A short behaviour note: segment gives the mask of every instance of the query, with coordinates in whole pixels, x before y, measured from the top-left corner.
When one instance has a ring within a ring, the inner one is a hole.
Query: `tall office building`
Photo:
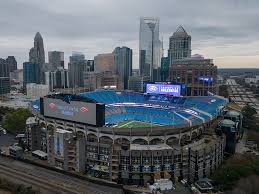
[[[192,96],[206,96],[210,94],[210,93],[217,94],[217,66],[215,66],[212,59],[206,59],[203,57],[199,55],[195,55],[190,58],[175,60],[173,62],[172,66],[170,67],[169,74],[169,80],[175,83],[179,83],[185,85],[185,88],[183,92],[185,95]]]
[[[10,75],[9,67],[6,61],[6,60],[0,58],[0,95],[6,94],[10,93],[10,77],[9,73]]]
[[[50,69],[51,67],[50,71],[54,71],[61,68],[64,69],[64,52],[58,51],[49,51],[48,53],[49,65]]]
[[[95,65],[94,60],[87,60],[87,65],[90,69],[91,73],[92,72],[94,71],[94,67]]]
[[[187,33],[183,27],[181,26],[178,27],[178,28],[169,39],[169,51],[168,49],[169,64],[172,65],[174,60],[177,60],[191,57],[191,36],[187,34]]]
[[[167,57],[162,57],[161,60],[161,81],[163,81],[163,82],[167,81],[169,74],[169,58]]]
[[[8,64],[5,59],[0,58],[0,77],[9,77],[10,71]]]
[[[127,89],[137,92],[143,92],[144,86],[146,81],[147,83],[149,80],[149,76],[145,76],[133,75],[134,76],[130,76],[128,82],[128,86],[129,88]]]
[[[7,57],[6,61],[9,67],[9,71],[12,72],[16,70],[17,70],[17,62],[14,56],[8,56],[8,59]]]
[[[33,46],[30,50],[29,57],[29,62],[33,64],[38,64],[39,71],[38,78],[39,76],[39,80],[42,84],[44,81],[44,70],[43,72],[45,61],[45,53],[44,48],[43,39],[40,33],[38,32],[37,32],[34,39],[34,48]]]
[[[10,84],[10,78],[8,77],[0,77],[0,95],[2,95],[9,94],[10,92],[11,87]]]
[[[132,74],[132,49],[131,49],[127,47],[118,47],[114,49],[115,62],[116,72],[122,79],[124,83],[124,89],[128,89],[128,84],[129,76],[133,75]]]
[[[68,63],[69,77],[69,83],[70,87],[74,87],[72,88],[79,87],[84,87],[84,77],[83,79],[84,72],[86,72],[90,71],[90,67],[87,66],[87,60],[85,60],[85,56],[81,53],[76,52],[72,53],[72,56],[70,56],[70,62]]]
[[[150,79],[153,80],[155,79],[156,75],[152,75],[154,74],[153,70],[157,70],[160,66],[161,55],[162,51],[162,44],[160,40],[159,39],[159,19],[157,18],[142,17],[140,20],[139,42],[139,58],[140,72],[142,76],[150,76]],[[155,71],[156,74],[159,71]]]
[[[18,82],[21,83],[23,82],[23,69],[16,69],[18,70],[14,70],[13,72],[10,72],[10,80],[11,80],[16,83]]]
[[[114,53],[105,53],[103,54],[98,54],[98,55],[94,57],[94,68],[95,72],[99,72],[99,73],[103,72],[108,71],[115,73],[115,68]]]
[[[53,91],[54,89],[67,88],[69,87],[69,74],[68,70],[64,69],[60,69],[58,70],[49,72],[45,72],[45,77],[46,85],[49,85],[50,91]]]
[[[31,83],[39,83],[39,66],[40,65],[29,62],[24,62],[23,65],[23,72],[24,86],[26,86],[26,84]]]

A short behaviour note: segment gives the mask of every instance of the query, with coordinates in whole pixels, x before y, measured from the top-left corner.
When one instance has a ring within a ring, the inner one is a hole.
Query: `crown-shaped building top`
[[[180,25],[177,29],[173,34],[173,36],[188,36],[188,34],[182,26]]]

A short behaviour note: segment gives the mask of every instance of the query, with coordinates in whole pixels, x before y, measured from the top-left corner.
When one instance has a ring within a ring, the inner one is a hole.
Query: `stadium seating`
[[[125,91],[103,90],[98,90],[91,92],[87,92],[79,94],[80,95],[97,101],[106,105],[105,112],[105,123],[109,125],[115,125],[121,121],[130,120],[134,120],[162,125],[177,125],[200,122],[203,120],[207,120],[212,117],[216,117],[219,113],[219,107],[224,106],[227,102],[227,100],[221,97],[215,96],[191,97],[178,97],[159,95],[148,95],[140,93]],[[40,110],[40,101],[36,100],[32,102],[30,107],[32,111],[39,112]]]
[[[106,123],[111,124],[115,124],[125,120],[136,120],[150,123],[154,123],[164,125],[174,125],[185,124],[190,121],[193,123],[198,122],[202,122],[203,119],[210,119],[211,114],[214,118],[218,113],[218,107],[226,104],[226,100],[222,98],[216,96],[196,97],[176,97],[160,95],[147,95],[140,93],[131,92],[125,91],[120,92],[112,90],[96,90],[98,91],[83,93],[80,95],[86,96],[99,102],[106,103]],[[202,110],[199,112],[195,112],[195,114],[190,111],[194,111],[190,108],[194,108],[197,110]],[[122,104],[118,105],[118,103],[124,103],[126,104]],[[127,103],[134,103],[133,105]]]

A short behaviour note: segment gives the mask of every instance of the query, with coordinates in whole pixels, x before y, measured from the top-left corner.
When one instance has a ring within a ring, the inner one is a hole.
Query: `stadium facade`
[[[182,97],[137,93],[124,91],[102,90],[92,92],[82,93],[78,95],[66,95],[62,94],[47,96],[33,103],[31,107],[36,116],[37,125],[38,129],[34,127],[28,130],[41,130],[41,136],[46,137],[41,144],[47,145],[48,163],[52,166],[65,170],[85,173],[98,178],[125,184],[137,184],[141,185],[159,178],[170,178],[174,181],[184,179],[191,182],[212,174],[222,162],[226,141],[225,135],[216,135],[212,127],[222,113],[223,108],[227,104],[227,100],[218,96],[194,97]],[[36,145],[32,145],[34,141],[30,138],[30,146],[37,150]],[[46,131],[46,136],[42,135],[42,131]]]

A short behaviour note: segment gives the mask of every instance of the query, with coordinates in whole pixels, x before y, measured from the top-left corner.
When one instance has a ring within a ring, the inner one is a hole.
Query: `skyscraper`
[[[10,93],[10,74],[9,67],[6,61],[6,60],[0,58],[0,95]]]
[[[44,81],[44,74],[43,69],[45,62],[45,53],[44,48],[43,39],[40,33],[38,32],[37,32],[34,39],[34,47],[30,49],[29,58],[29,62],[31,62],[33,64],[38,64],[39,70],[39,75],[38,73],[39,79],[39,80],[42,84]]]
[[[102,72],[109,71],[113,73],[115,73],[115,66],[114,57],[114,53],[104,53],[102,54],[98,54],[98,55],[94,57],[94,71],[101,73]]]
[[[64,52],[58,51],[49,51],[48,54],[49,63],[49,67],[52,68],[49,70],[54,71],[60,69],[64,69]]]
[[[26,84],[31,83],[39,83],[39,76],[38,78],[39,72],[39,66],[40,65],[29,62],[24,62],[23,65],[23,72],[24,86],[26,86]]]
[[[49,85],[50,91],[53,91],[53,89],[60,88],[68,88],[69,86],[69,74],[68,70],[64,69],[57,69],[59,70],[49,72],[45,72],[45,84],[48,85]]]
[[[10,72],[8,64],[7,64],[6,60],[5,60],[1,58],[0,59],[0,77],[9,77]]]
[[[90,71],[93,72],[94,71],[95,63],[94,65],[94,60],[87,60],[87,66],[90,67]]]
[[[84,85],[84,77],[83,79],[84,72],[90,71],[90,67],[87,66],[87,61],[85,60],[85,56],[81,53],[76,52],[72,53],[72,56],[70,56],[70,62],[68,63],[69,77],[69,85],[74,88],[77,87],[83,87]]]
[[[191,57],[191,36],[187,34],[187,33],[183,27],[181,26],[178,27],[178,28],[169,39],[169,51],[168,49],[169,64],[172,65],[174,60],[177,60]]]
[[[8,59],[7,57],[6,61],[9,67],[9,71],[12,72],[16,70],[17,70],[17,62],[14,56],[8,56]]]
[[[115,62],[116,72],[122,79],[124,83],[124,89],[128,89],[128,84],[129,76],[133,75],[132,74],[132,49],[131,49],[127,47],[118,47],[114,49]]]
[[[151,80],[153,80],[153,69],[157,70],[160,66],[161,53],[162,47],[161,41],[159,39],[159,19],[157,18],[142,17],[140,20],[139,42],[139,58],[140,72],[142,76],[150,76]]]
[[[162,57],[161,60],[161,81],[163,81],[163,82],[167,81],[169,74],[169,58],[167,57]]]

